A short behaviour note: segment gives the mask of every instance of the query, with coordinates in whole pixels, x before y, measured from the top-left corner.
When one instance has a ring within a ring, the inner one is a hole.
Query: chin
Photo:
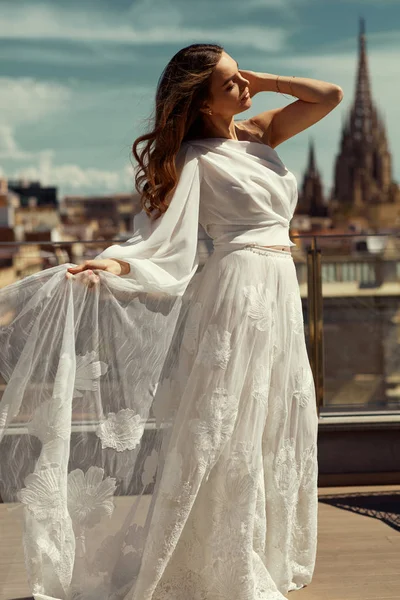
[[[238,111],[238,114],[247,110],[251,107],[252,102],[250,97],[243,105],[241,105]]]

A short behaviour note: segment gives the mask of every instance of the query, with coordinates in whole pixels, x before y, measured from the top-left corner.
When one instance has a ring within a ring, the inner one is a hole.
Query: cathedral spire
[[[365,36],[365,19],[362,17],[360,17],[359,26],[359,35],[361,36]]]
[[[354,210],[356,215],[370,218],[374,223],[395,222],[397,217],[394,212],[397,208],[396,203],[400,203],[400,189],[392,179],[391,156],[388,146],[385,124],[372,98],[366,45],[365,20],[360,17],[359,26],[357,75],[354,100],[342,128],[339,153],[336,159],[334,188],[332,194],[332,199],[338,212],[348,215]]]
[[[297,214],[306,214],[311,217],[320,217],[327,216],[327,209],[325,205],[324,200],[321,178],[316,163],[314,142],[310,138],[309,146],[308,163],[304,174],[302,186],[299,195]]]
[[[315,152],[314,143],[312,139],[310,139],[309,146],[309,155],[307,172],[311,175],[315,176],[317,173],[315,157]]]
[[[359,50],[357,76],[355,98],[353,108],[351,112],[352,122],[352,131],[356,138],[366,140],[370,138],[372,126],[372,115],[373,107],[371,91],[366,46],[365,19],[360,17],[359,28]]]

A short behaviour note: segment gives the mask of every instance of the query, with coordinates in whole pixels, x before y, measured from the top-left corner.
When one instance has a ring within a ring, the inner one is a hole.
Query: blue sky
[[[133,140],[146,130],[146,120],[153,111],[155,87],[163,68],[179,48],[198,41],[219,43],[238,61],[241,68],[277,74],[303,76],[334,82],[343,88],[345,96],[340,106],[322,121],[278,147],[277,151],[288,168],[294,172],[300,184],[307,159],[309,138],[315,140],[317,159],[326,192],[330,191],[342,120],[354,96],[359,16],[365,16],[372,96],[386,119],[395,181],[400,179],[400,0],[67,0],[0,0],[0,174],[9,178],[20,176],[39,180],[46,185],[58,185],[60,195],[123,192],[134,189],[130,151]],[[254,96],[252,107],[239,116],[245,119],[264,110],[287,104],[289,100],[275,93],[262,93]]]

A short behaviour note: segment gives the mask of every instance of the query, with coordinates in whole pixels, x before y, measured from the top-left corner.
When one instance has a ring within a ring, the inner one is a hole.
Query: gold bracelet
[[[279,82],[278,82],[280,75],[278,75],[276,79],[276,84],[277,92],[283,95],[284,97],[289,99],[289,97],[282,93],[279,87]],[[292,93],[291,81],[289,81],[289,86]],[[293,75],[292,78],[294,77]],[[293,92],[292,95],[293,97]]]

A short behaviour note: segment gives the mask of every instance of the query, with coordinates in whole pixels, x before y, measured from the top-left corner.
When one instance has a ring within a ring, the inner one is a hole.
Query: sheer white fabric
[[[24,525],[24,550],[32,594],[38,600],[232,600],[282,600],[286,592],[310,583],[315,563],[317,506],[317,419],[313,381],[305,344],[301,303],[294,262],[289,253],[263,249],[256,244],[288,244],[288,225],[294,210],[296,194],[294,176],[283,166],[275,151],[261,144],[229,140],[204,140],[183,144],[180,154],[181,177],[167,212],[151,226],[143,218],[131,241],[105,249],[98,257],[114,257],[130,262],[130,273],[122,278],[99,270],[100,283],[90,290],[84,283],[84,274],[72,280],[65,279],[66,265],[49,269],[0,290],[0,371],[5,383],[0,406],[0,493],[5,502],[19,502]],[[198,272],[197,234],[199,220],[214,236],[215,251]]]
[[[177,156],[177,168],[180,173],[178,184],[168,209],[160,218],[152,223],[143,210],[135,219],[135,236],[123,244],[110,246],[94,258],[119,258],[130,264],[130,272],[121,277],[132,281],[132,289],[148,292],[160,292],[172,295],[182,295],[197,269],[198,265],[197,246],[198,242],[197,238],[199,215],[200,185],[200,172],[198,154],[191,146],[184,145]]]

